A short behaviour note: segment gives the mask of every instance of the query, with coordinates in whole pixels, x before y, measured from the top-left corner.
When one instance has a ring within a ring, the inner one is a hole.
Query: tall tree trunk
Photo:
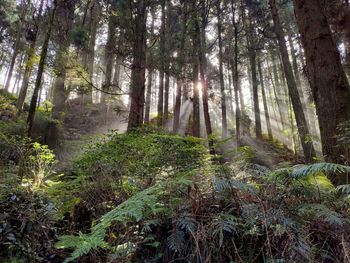
[[[341,156],[344,155],[344,149],[337,147],[337,142],[335,136],[336,127],[341,123],[350,119],[350,91],[349,84],[340,61],[340,57],[333,39],[329,25],[323,11],[324,6],[322,1],[314,0],[294,0],[294,7],[298,25],[305,53],[308,78],[312,91],[315,102],[317,114],[318,115],[323,153],[327,161],[334,162],[342,162]]]
[[[32,134],[32,129],[36,110],[39,91],[41,86],[42,76],[44,72],[45,63],[50,39],[53,25],[53,22],[55,15],[57,7],[57,4],[55,3],[53,8],[48,27],[45,37],[41,52],[40,58],[37,75],[36,79],[33,93],[30,104],[29,111],[27,119],[28,129],[27,135],[30,137]]]
[[[240,85],[239,80],[238,61],[239,49],[238,44],[239,40],[238,38],[239,34],[238,29],[238,24],[235,19],[236,11],[236,9],[234,5],[234,0],[231,0],[232,20],[232,24],[234,28],[234,42],[233,59],[231,59],[231,63],[232,77],[234,89],[235,101],[235,110],[236,116],[235,114],[236,128],[236,141],[237,147],[240,146],[240,125],[241,113],[241,109],[243,110],[244,105],[243,102],[243,98],[241,98],[241,102],[239,103],[239,93]]]
[[[174,109],[174,113],[173,132],[177,133],[179,129],[180,115],[181,108],[182,90],[184,83],[184,78],[183,74],[184,72],[185,50],[184,48],[186,39],[187,25],[187,2],[186,0],[182,0],[181,3],[182,9],[181,26],[180,45],[179,43],[178,54],[179,52],[177,67],[178,67],[178,71],[176,92],[176,96]]]
[[[165,36],[166,16],[165,11],[166,1],[162,1],[161,7],[162,9],[161,23],[160,36],[160,47],[161,63],[159,73],[159,81],[158,102],[157,111],[158,109],[157,124],[159,127],[163,125],[164,105],[164,86],[165,64],[164,60],[165,52],[165,40],[166,42]]]
[[[273,140],[272,131],[270,119],[269,112],[268,108],[266,95],[265,90],[264,79],[262,71],[261,63],[259,60],[258,65],[259,77],[260,81],[262,94],[265,117],[267,128],[269,140]]]
[[[192,75],[193,85],[193,110],[192,131],[192,135],[196,137],[200,137],[200,122],[199,87],[199,50],[198,50],[201,44],[200,41],[200,30],[198,22],[197,11],[196,12],[197,5],[197,1],[193,1],[192,7],[193,17],[194,26],[192,34],[192,64],[193,66],[192,71],[193,77]]]
[[[150,117],[151,99],[152,88],[153,78],[153,70],[149,70],[148,73],[147,87],[146,92],[145,110],[145,117],[144,122],[147,123],[150,121]]]
[[[218,33],[219,53],[219,77],[220,83],[221,101],[221,105],[222,125],[222,137],[224,140],[227,136],[227,117],[226,102],[225,87],[224,83],[223,66],[223,54],[222,27],[221,14],[222,10],[221,9],[221,5],[220,1],[217,1],[217,17],[218,21],[217,26]]]
[[[149,53],[148,59],[147,57],[148,73],[148,77],[146,93],[145,110],[145,118],[144,120],[146,124],[150,121],[150,113],[152,97],[152,90],[153,78],[154,70],[153,65],[154,61],[153,60],[153,55],[154,57],[152,50],[150,49],[148,55]],[[150,31],[150,36],[154,38],[154,29],[156,16],[154,8],[151,8],[151,13],[152,19]]]
[[[296,120],[301,143],[302,145],[306,162],[311,162],[316,155],[311,138],[305,116],[300,99],[298,90],[293,73],[292,67],[289,59],[288,52],[284,36],[279,17],[278,12],[276,5],[275,0],[269,0],[269,4],[270,6],[275,28],[275,31],[277,38],[283,64],[284,72],[286,77],[288,89]]]
[[[74,17],[74,13],[75,1],[69,1],[65,2],[59,2],[57,7],[56,18],[56,23],[60,25],[57,38],[58,49],[56,53],[55,62],[56,77],[53,89],[53,102],[52,117],[58,120],[62,120],[65,109],[65,105],[67,96],[65,88],[66,73],[67,57],[67,52],[70,44],[69,37],[69,33],[72,28]]]
[[[167,67],[165,74],[164,92],[164,109],[163,124],[165,125],[168,119],[169,115],[169,98],[170,80],[169,65],[165,66]]]
[[[201,26],[200,35],[198,34],[200,44],[199,55],[199,68],[202,90],[202,98],[204,118],[206,130],[208,138],[208,142],[211,153],[214,153],[213,145],[214,143],[212,137],[212,128],[210,116],[209,111],[208,86],[207,71],[206,48],[206,39],[205,30],[207,23],[206,12],[205,1],[201,0]]]
[[[251,46],[248,55],[249,57],[252,82],[254,112],[255,120],[255,128],[256,136],[258,139],[262,139],[262,130],[261,126],[260,109],[259,103],[258,88],[257,74],[256,61],[256,52],[255,48]]]
[[[136,6],[136,16],[134,22],[135,29],[134,27],[133,54],[133,59],[131,77],[130,89],[131,93],[130,98],[130,110],[128,124],[128,130],[141,126],[143,122],[144,111],[145,81],[146,48],[146,22],[147,18],[146,9],[146,0],[139,0]]]
[[[87,46],[83,55],[83,65],[89,77],[88,78],[89,83],[86,83],[86,90],[83,95],[83,99],[84,103],[91,104],[93,101],[93,91],[92,93],[93,88],[91,84],[93,83],[94,64],[95,54],[95,48],[97,29],[99,21],[100,11],[99,1],[93,0],[88,2],[89,13],[89,17],[88,21],[89,21],[87,29],[89,33],[89,38]],[[84,18],[85,16],[88,14],[84,14]],[[85,17],[84,20],[85,22]]]
[[[116,42],[116,34],[117,20],[115,14],[117,8],[116,5],[117,1],[112,1],[111,3],[109,16],[108,19],[108,31],[107,42],[105,48],[104,54],[105,70],[104,82],[102,88],[104,91],[111,92],[113,91],[112,84],[112,75],[114,63],[114,58]],[[108,109],[107,104],[106,97],[107,99],[107,94],[102,92],[101,97],[101,101],[104,106]],[[108,116],[108,111],[107,114]]]

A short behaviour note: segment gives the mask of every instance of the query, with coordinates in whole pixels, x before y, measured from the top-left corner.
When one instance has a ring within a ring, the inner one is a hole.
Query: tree
[[[128,130],[141,126],[143,122],[144,111],[145,81],[146,48],[146,22],[147,16],[146,14],[147,0],[139,0],[135,6],[135,11],[134,9],[136,15],[133,21],[134,28],[133,43],[133,50],[132,52],[133,58],[131,74],[130,91],[131,92],[130,97],[130,111],[128,121]]]
[[[315,102],[317,115],[318,115],[323,153],[327,161],[334,162],[341,162],[344,150],[337,146],[335,135],[336,127],[343,122],[350,119],[350,91],[349,84],[340,61],[340,57],[333,39],[329,25],[323,11],[324,5],[322,1],[312,0],[294,0],[294,5],[298,26],[301,36],[303,46],[305,51],[307,75]]]
[[[293,73],[292,67],[289,59],[288,52],[284,35],[280,21],[278,12],[275,0],[269,0],[269,3],[274,24],[274,27],[278,42],[280,52],[283,64],[283,67],[290,97],[294,112],[297,124],[299,135],[303,150],[306,162],[311,162],[316,155],[315,152],[305,116],[299,94],[295,79]]]
[[[221,15],[222,11],[221,6],[221,1],[217,1],[216,9],[217,13],[217,21],[218,19],[217,26],[218,35],[219,55],[219,78],[220,84],[221,100],[221,104],[222,126],[222,137],[224,140],[227,136],[227,119],[226,100],[225,87],[224,83],[223,66],[223,51],[222,30],[222,20]]]
[[[198,47],[200,47],[200,31],[198,19],[197,1],[193,1],[192,6],[192,21],[193,25],[192,32],[192,70],[193,92],[193,110],[192,131],[192,135],[196,137],[200,137],[200,120],[199,97],[199,54]]]
[[[264,81],[264,76],[262,70],[261,61],[259,61],[258,64],[259,77],[261,88],[262,95],[263,101],[264,110],[265,116],[266,125],[267,127],[269,140],[273,140],[272,131],[270,119],[269,112],[268,108],[266,95]]]
[[[157,109],[158,110],[157,123],[158,127],[163,125],[164,105],[164,83],[165,67],[164,62],[165,50],[166,34],[165,36],[166,18],[166,13],[165,11],[166,1],[164,0],[161,4],[162,15],[161,18],[160,40],[160,53],[161,59],[160,57],[161,64],[160,62],[159,79],[158,104]]]
[[[187,7],[187,0],[181,0],[181,23],[180,25],[181,29],[179,39],[179,43],[177,52],[179,53],[177,61],[177,85],[175,102],[174,111],[173,132],[176,133],[178,132],[180,119],[181,102],[182,96],[182,90],[185,82],[184,77],[184,73],[185,55],[186,55],[184,46],[185,48],[186,39],[188,14]]]
[[[68,49],[70,45],[70,33],[73,25],[74,15],[74,8],[77,0],[70,0],[68,1],[59,1],[57,7],[55,25],[57,29],[57,33],[55,41],[58,46],[58,50],[56,51],[55,64],[55,70],[56,76],[53,89],[53,102],[52,117],[58,120],[62,120],[65,111],[66,95],[65,85],[66,77],[66,70],[68,55]]]
[[[206,51],[207,47],[206,42],[206,37],[205,33],[207,24],[207,9],[206,5],[205,0],[201,0],[201,29],[200,36],[198,33],[197,37],[199,37],[200,47],[198,51],[199,61],[199,68],[202,90],[202,97],[203,109],[205,124],[207,135],[209,139],[209,146],[213,154],[213,141],[211,137],[212,135],[212,129],[210,116],[209,111],[208,87],[207,72],[207,66]]]

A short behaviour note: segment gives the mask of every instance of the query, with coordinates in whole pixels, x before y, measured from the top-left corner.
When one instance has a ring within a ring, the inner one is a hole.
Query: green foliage
[[[13,187],[4,191],[4,187],[0,191],[4,194],[0,196],[0,208],[1,212],[0,219],[0,262],[36,262],[43,261],[44,258],[48,258],[50,254],[51,240],[55,238],[55,228],[53,224],[53,216],[55,212],[54,207],[50,201],[41,194],[32,192],[27,189]]]

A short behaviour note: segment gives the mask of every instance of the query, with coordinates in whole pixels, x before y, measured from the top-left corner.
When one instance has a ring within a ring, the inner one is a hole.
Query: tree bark
[[[182,26],[181,30],[180,45],[179,43],[178,54],[179,52],[177,67],[178,67],[178,71],[176,92],[176,96],[174,109],[174,113],[173,132],[177,133],[179,129],[180,117],[181,106],[182,94],[182,89],[184,85],[184,72],[185,50],[184,48],[186,39],[187,27],[187,4],[186,0],[182,0],[181,3],[182,9],[181,26]]]
[[[67,57],[67,53],[70,43],[69,37],[69,33],[73,26],[75,1],[69,1],[65,2],[59,2],[57,8],[56,21],[58,29],[58,33],[56,42],[58,46],[58,49],[56,53],[55,62],[56,79],[55,79],[53,91],[53,103],[52,116],[54,119],[61,120],[63,119],[63,115],[65,111],[65,105],[67,96],[65,88],[66,73]]]
[[[200,57],[199,51],[201,43],[200,42],[200,30],[198,22],[196,7],[197,7],[197,1],[193,1],[192,10],[194,26],[192,34],[192,64],[193,66],[192,71],[193,77],[192,75],[193,85],[193,110],[192,131],[192,135],[196,137],[200,137],[200,125],[199,90],[199,55]]]
[[[161,57],[159,75],[159,80],[158,103],[157,109],[158,111],[157,122],[157,126],[159,127],[163,126],[164,105],[164,88],[165,64],[163,60],[164,60],[165,52],[165,40],[166,42],[165,35],[166,18],[165,9],[165,1],[162,1],[161,7],[162,9],[161,23],[160,36],[160,53]]]
[[[259,60],[258,65],[259,77],[260,81],[262,94],[263,102],[265,117],[267,128],[269,140],[273,140],[272,130],[271,125],[267,101],[265,90],[264,79],[262,71],[261,63]]]
[[[104,81],[102,87],[103,90],[108,92],[112,92],[113,90],[112,85],[112,73],[114,64],[116,40],[116,33],[117,21],[114,12],[116,12],[116,1],[112,1],[111,3],[109,16],[108,19],[108,31],[107,42],[105,47],[104,56],[105,56],[104,60],[105,64]],[[106,97],[107,99],[107,94],[102,92],[101,97],[101,101],[104,106],[108,109],[107,104]],[[107,114],[108,116],[108,111]]]
[[[204,118],[206,130],[208,138],[208,142],[211,153],[215,153],[213,146],[214,143],[212,137],[212,128],[210,116],[209,111],[208,86],[207,72],[206,45],[206,38],[205,31],[207,23],[206,12],[205,1],[201,0],[201,31],[199,36],[198,34],[200,44],[199,55],[199,68],[202,90],[202,99]]]
[[[341,123],[350,119],[350,91],[349,84],[340,61],[340,57],[333,39],[329,25],[323,11],[324,6],[322,1],[314,0],[294,0],[294,8],[305,54],[306,60],[306,65],[308,78],[315,102],[319,123],[323,153],[327,161],[332,162],[343,162],[341,157],[345,152],[341,147],[337,147],[337,142],[335,136],[336,127]]]
[[[134,22],[135,29],[134,27],[133,54],[133,59],[131,77],[130,89],[131,93],[130,98],[130,110],[128,122],[128,130],[142,126],[143,121],[144,111],[145,75],[146,53],[146,22],[147,18],[146,11],[146,0],[139,0],[136,6],[136,16]]]

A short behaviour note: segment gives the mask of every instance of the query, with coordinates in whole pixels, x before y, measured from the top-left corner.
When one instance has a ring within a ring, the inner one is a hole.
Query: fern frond
[[[232,215],[228,214],[221,214],[217,216],[212,220],[211,227],[213,230],[212,232],[213,236],[218,236],[219,238],[219,247],[221,247],[223,243],[224,237],[224,232],[230,233],[232,234],[238,232],[239,227],[241,227],[242,223],[240,219]]]
[[[337,192],[347,195],[350,195],[350,184],[346,184],[348,185],[341,185],[337,186],[336,191],[337,189]]]
[[[295,178],[300,178],[305,177],[309,175],[314,175],[318,173],[324,173],[328,174],[329,173],[333,174],[340,173],[350,173],[350,167],[348,166],[331,163],[327,163],[321,162],[323,163],[317,163],[310,165],[301,165],[294,167],[293,172],[292,170],[291,176]]]
[[[167,240],[168,246],[170,249],[176,252],[180,252],[184,249],[185,245],[185,233],[182,231],[176,228],[175,228],[170,235]]]
[[[189,215],[185,215],[176,220],[176,224],[180,229],[185,230],[193,234],[195,231],[197,227],[198,222],[192,217],[189,216]]]
[[[322,204],[305,204],[300,206],[298,210],[300,214],[311,217],[311,218],[320,219],[327,223],[334,225],[338,225],[340,226],[344,224],[345,220],[340,214],[330,209],[324,205]]]

